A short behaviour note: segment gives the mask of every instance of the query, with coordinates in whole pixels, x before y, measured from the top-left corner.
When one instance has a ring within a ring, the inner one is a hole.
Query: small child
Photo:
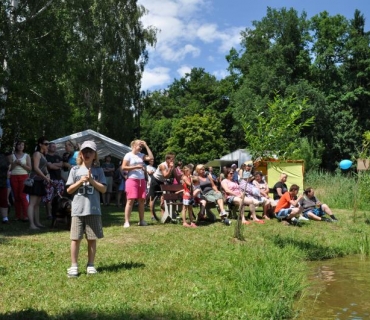
[[[183,205],[182,214],[183,226],[186,227],[191,227],[195,228],[197,227],[195,223],[193,221],[193,209],[192,205],[194,202],[193,198],[192,183],[190,174],[191,174],[190,168],[186,167],[183,168],[182,184],[184,189],[183,194]],[[188,212],[190,222],[190,226],[186,221],[186,212]]]
[[[93,165],[98,160],[96,143],[92,141],[85,141],[82,145],[77,157],[77,165],[71,169],[66,185],[68,194],[73,194],[72,209],[72,217],[70,237],[71,241],[71,267],[67,269],[67,274],[69,278],[78,276],[78,255],[81,241],[85,233],[88,245],[88,255],[87,274],[97,274],[94,264],[96,249],[96,239],[103,238],[103,234],[100,203],[100,193],[105,193],[107,188],[106,185],[106,180],[103,169]]]

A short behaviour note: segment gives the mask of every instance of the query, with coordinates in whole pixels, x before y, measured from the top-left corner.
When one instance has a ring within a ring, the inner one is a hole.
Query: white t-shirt
[[[139,165],[145,166],[144,165],[143,157],[146,155],[142,153],[134,154],[131,152],[129,153],[128,153],[124,156],[123,160],[128,162],[128,166],[132,166]],[[143,170],[141,169],[135,169],[133,170],[129,170],[128,173],[128,178],[133,179],[145,179],[145,175]]]

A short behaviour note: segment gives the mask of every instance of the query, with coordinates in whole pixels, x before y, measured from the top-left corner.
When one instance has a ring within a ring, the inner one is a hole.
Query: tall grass
[[[310,171],[305,176],[305,187],[314,187],[316,196],[323,202],[333,208],[337,208],[353,210],[366,210],[370,204],[370,197],[361,192],[361,188],[366,189],[364,185],[364,179],[355,174],[342,173],[338,171],[334,173],[330,173],[322,171]]]

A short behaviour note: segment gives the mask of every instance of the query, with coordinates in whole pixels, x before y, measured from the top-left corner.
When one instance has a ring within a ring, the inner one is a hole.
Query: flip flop
[[[251,224],[251,222],[246,220],[247,221],[243,221],[242,223],[243,225],[247,225]]]
[[[254,220],[255,223],[264,224],[265,222],[266,221],[260,220]]]

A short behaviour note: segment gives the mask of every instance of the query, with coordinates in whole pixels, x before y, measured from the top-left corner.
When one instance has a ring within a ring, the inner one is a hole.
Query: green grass
[[[265,225],[252,224],[242,228],[245,239],[242,243],[233,238],[235,223],[230,227],[217,223],[201,226],[196,229],[185,228],[180,225],[156,223],[147,227],[139,227],[134,224],[138,221],[137,211],[132,214],[132,228],[123,229],[123,213],[112,207],[104,208],[103,220],[105,237],[98,241],[96,264],[99,274],[87,277],[84,267],[87,259],[86,241],[82,242],[79,261],[81,274],[77,279],[67,279],[66,270],[70,265],[69,232],[62,229],[35,232],[28,231],[28,224],[17,222],[0,226],[0,280],[1,292],[0,319],[224,319],[293,319],[297,312],[294,305],[305,296],[308,285],[306,277],[307,271],[306,261],[324,259],[352,254],[370,254],[368,237],[370,226],[365,223],[365,215],[360,212],[355,223],[350,210],[335,210],[339,223],[310,222],[299,228],[283,225],[275,220],[267,221]]]

